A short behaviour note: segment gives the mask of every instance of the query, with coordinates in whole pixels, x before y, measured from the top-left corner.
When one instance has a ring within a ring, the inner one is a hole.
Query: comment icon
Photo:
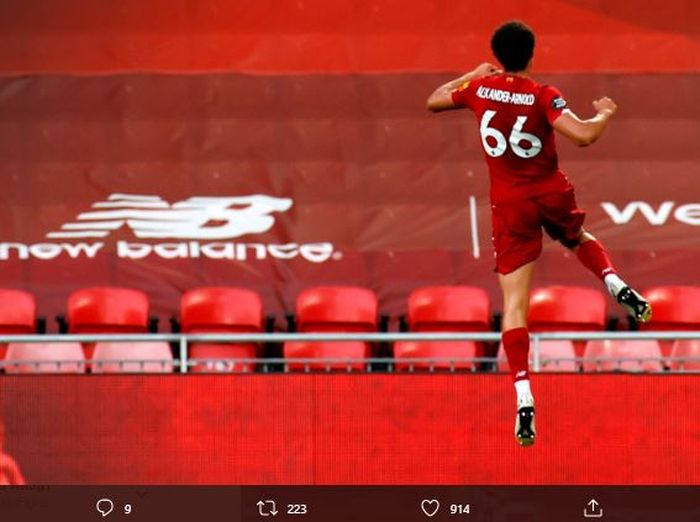
[[[101,514],[103,518],[107,516],[112,512],[114,508],[114,504],[110,499],[106,498],[101,498],[103,499],[98,500],[96,504],[96,510]]]

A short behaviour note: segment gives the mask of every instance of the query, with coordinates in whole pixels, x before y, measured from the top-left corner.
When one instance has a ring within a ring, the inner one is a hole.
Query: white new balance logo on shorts
[[[50,238],[102,238],[125,225],[129,227],[137,238],[163,238],[205,240],[230,239],[253,233],[262,233],[271,229],[275,221],[271,213],[288,211],[294,202],[290,199],[258,195],[234,197],[193,197],[170,205],[160,197],[145,195],[112,194],[105,201],[92,204],[93,211],[82,213],[77,216],[77,221],[65,224],[57,231],[46,234]]]

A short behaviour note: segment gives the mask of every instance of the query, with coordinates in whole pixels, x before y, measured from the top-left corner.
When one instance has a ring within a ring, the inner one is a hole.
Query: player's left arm
[[[577,115],[567,108],[551,123],[555,130],[566,137],[580,147],[588,146],[598,140],[603,133],[607,126],[609,121],[617,110],[617,106],[609,97],[605,97],[593,102],[593,106],[597,113],[594,117],[584,120],[580,119]]]
[[[453,96],[453,92],[457,91],[462,85],[476,79],[501,72],[497,67],[492,64],[485,62],[478,66],[473,70],[460,77],[455,79],[440,86],[428,97],[426,105],[428,110],[434,112],[438,112],[455,109],[464,108],[464,105],[455,102]]]

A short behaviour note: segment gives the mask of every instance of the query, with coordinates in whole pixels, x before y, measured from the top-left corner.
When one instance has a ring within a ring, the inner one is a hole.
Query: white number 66
[[[487,154],[492,157],[500,157],[505,153],[508,143],[513,152],[518,156],[525,159],[534,157],[542,150],[542,142],[538,137],[530,133],[522,132],[522,128],[527,120],[527,116],[517,116],[515,123],[512,128],[510,135],[507,142],[505,136],[498,130],[488,126],[497,112],[493,110],[488,110],[483,113],[480,125],[480,132],[483,146]],[[492,137],[496,143],[495,147],[491,145],[486,138]],[[526,142],[530,144],[529,148],[524,148],[520,146],[520,142]]]

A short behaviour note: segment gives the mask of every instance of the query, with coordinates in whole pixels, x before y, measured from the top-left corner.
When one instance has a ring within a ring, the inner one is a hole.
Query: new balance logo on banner
[[[106,201],[92,204],[93,211],[78,214],[76,222],[64,224],[59,231],[48,233],[48,238],[106,238],[111,232],[127,225],[137,238],[156,238],[216,240],[236,238],[248,234],[266,232],[273,227],[275,220],[271,213],[288,211],[293,203],[291,199],[257,195],[237,197],[193,197],[171,205],[158,196],[111,194]]]
[[[74,220],[47,234],[48,239],[66,241],[29,244],[13,242],[0,242],[0,261],[11,259],[28,260],[50,260],[62,256],[74,259],[96,257],[104,250],[113,250],[118,258],[127,259],[159,258],[164,259],[194,259],[201,258],[239,261],[272,259],[285,260],[300,258],[313,263],[319,263],[343,257],[330,242],[296,243],[233,242],[229,240],[270,231],[275,226],[275,213],[287,212],[293,205],[292,199],[260,195],[221,197],[193,197],[170,204],[159,196],[147,195],[112,194],[105,200],[93,204],[90,211],[80,213]],[[110,235],[126,227],[138,240],[171,240],[166,242],[110,240]],[[76,243],[69,240],[83,240]]]

